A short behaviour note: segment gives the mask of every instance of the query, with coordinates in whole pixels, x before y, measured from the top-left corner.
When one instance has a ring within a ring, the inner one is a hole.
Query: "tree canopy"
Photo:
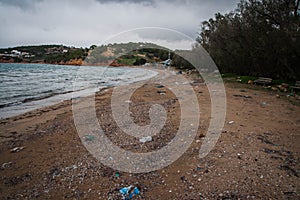
[[[280,79],[299,80],[300,76],[299,64],[300,62],[300,21],[299,0],[242,0],[234,11],[223,15],[219,13],[215,14],[215,17],[201,23],[201,31],[198,36],[197,40],[210,54],[215,61],[222,73],[235,73],[241,75],[262,76]]]

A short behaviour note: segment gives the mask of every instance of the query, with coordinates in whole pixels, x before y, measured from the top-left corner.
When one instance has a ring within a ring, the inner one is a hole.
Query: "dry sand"
[[[196,138],[190,148],[177,161],[163,169],[147,173],[133,174],[122,172],[116,175],[116,171],[99,163],[85,148],[77,134],[72,116],[72,101],[66,101],[59,104],[0,121],[0,199],[121,199],[118,189],[131,185],[139,185],[142,195],[134,196],[133,199],[300,199],[300,145],[300,107],[291,103],[286,97],[277,98],[275,93],[263,89],[259,86],[253,86],[236,83],[226,83],[227,105],[226,123],[217,144],[207,157],[202,159],[198,157],[201,139],[205,134],[208,127],[210,116],[210,100],[208,91],[205,85],[196,78],[189,77],[199,100],[201,109],[201,115],[200,124]],[[174,94],[166,88],[156,88],[157,84],[148,83],[136,91],[132,97],[130,107],[134,121],[141,126],[149,123],[148,111],[151,104],[158,103],[164,106],[168,114],[168,119],[166,124],[159,135],[155,136],[152,141],[142,145],[139,141],[124,134],[118,127],[112,118],[110,104],[112,88],[98,93],[96,97],[96,108],[99,121],[107,136],[116,144],[125,149],[138,152],[152,151],[165,145],[173,138],[179,125],[179,118],[180,108]],[[166,90],[166,95],[159,95],[157,90]],[[17,152],[10,152],[16,147],[25,147]]]

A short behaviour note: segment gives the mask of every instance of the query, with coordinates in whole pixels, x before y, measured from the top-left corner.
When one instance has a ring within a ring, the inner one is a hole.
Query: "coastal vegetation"
[[[295,1],[287,0],[242,0],[234,11],[223,15],[219,13],[215,14],[215,17],[201,23],[201,31],[198,36],[197,40],[210,54],[216,63],[222,73],[229,73],[248,76],[262,76],[275,79],[300,80],[300,71],[299,67],[300,59],[300,21],[299,0]]]

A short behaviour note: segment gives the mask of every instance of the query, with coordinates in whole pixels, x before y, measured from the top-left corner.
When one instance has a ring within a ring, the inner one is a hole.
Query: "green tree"
[[[197,40],[210,54],[222,72],[226,72],[235,73],[243,75],[264,76],[287,79],[300,79],[300,70],[296,67],[300,61],[300,27],[299,4],[299,0],[295,1],[287,0],[242,0],[238,5],[237,9],[227,14],[223,15],[219,13],[215,14],[215,17],[203,22],[201,26],[201,31],[198,36]]]

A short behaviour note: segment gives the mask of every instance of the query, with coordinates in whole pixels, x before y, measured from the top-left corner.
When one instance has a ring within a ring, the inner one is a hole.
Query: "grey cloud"
[[[47,1],[43,0],[0,0],[0,20],[2,25],[0,31],[0,47],[14,46],[19,45],[54,43],[62,43],[67,45],[82,46],[89,46],[92,44],[98,44],[105,40],[111,36],[130,29],[145,27],[161,27],[173,29],[194,38],[199,30],[200,23],[208,18],[213,17],[215,12],[228,12],[236,7],[238,0],[171,0],[87,0],[51,0]],[[158,39],[172,42],[181,39],[172,35],[147,32],[137,33],[137,39]],[[29,9],[33,9],[33,12],[28,12]],[[130,39],[135,38],[134,34]]]
[[[203,0],[95,0],[96,2],[105,4],[110,3],[131,3],[138,4],[140,3],[146,5],[164,3],[162,2],[168,3],[171,5],[177,4],[178,5],[197,5],[202,6],[211,5],[216,7],[230,5],[235,4],[240,0],[209,0],[211,1]],[[32,6],[38,2],[45,1],[43,0],[0,0],[0,4],[14,6],[22,8],[27,8]],[[81,1],[79,0],[72,0],[71,2],[77,4],[75,3]],[[85,2],[84,0],[80,2]]]
[[[16,7],[18,7],[22,9],[26,9],[31,8],[38,2],[44,1],[42,0],[0,0],[0,5],[6,6],[5,5]]]
[[[97,2],[102,3],[113,3],[111,2],[118,3],[125,3],[123,2],[132,3],[154,3],[154,0],[96,0]]]
[[[179,32],[173,29],[161,28],[147,28],[143,29],[135,30],[134,32],[138,34],[141,38],[150,39],[155,39],[159,38],[160,40],[164,40],[168,42],[180,41],[180,40],[184,39],[188,39],[184,33],[182,35],[182,32]]]

